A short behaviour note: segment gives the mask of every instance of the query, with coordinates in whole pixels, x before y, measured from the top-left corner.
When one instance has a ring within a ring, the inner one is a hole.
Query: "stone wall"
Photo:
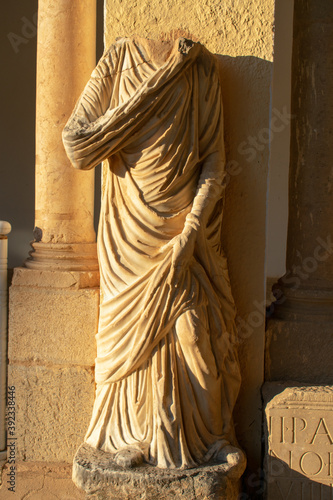
[[[237,435],[248,456],[249,467],[255,474],[259,473],[261,449],[261,405],[260,388],[263,382],[264,330],[264,281],[266,196],[269,150],[268,132],[270,107],[270,89],[272,68],[274,0],[242,2],[211,0],[206,2],[183,0],[159,0],[134,2],[130,0],[105,0],[105,45],[109,46],[117,37],[136,35],[153,38],[172,39],[183,36],[200,42],[219,58],[222,79],[225,119],[225,131],[229,178],[224,220],[223,244],[227,253],[233,290],[238,310],[238,322],[241,339],[240,354],[243,382],[236,414]]]

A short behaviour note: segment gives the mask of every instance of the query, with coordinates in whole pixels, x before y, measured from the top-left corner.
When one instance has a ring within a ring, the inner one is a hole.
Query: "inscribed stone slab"
[[[329,500],[333,499],[333,386],[301,386],[272,383],[264,385],[264,398],[266,403],[265,418],[266,433],[265,438],[266,444],[265,467],[267,486],[267,500]]]

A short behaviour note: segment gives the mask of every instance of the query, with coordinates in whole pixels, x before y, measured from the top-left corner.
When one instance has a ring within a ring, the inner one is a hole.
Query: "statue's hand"
[[[190,260],[193,255],[197,233],[197,231],[192,227],[185,227],[183,232],[172,239],[171,243],[173,246],[173,251],[172,256],[170,273],[168,279],[168,285],[176,287],[178,286],[181,274],[186,268]]]

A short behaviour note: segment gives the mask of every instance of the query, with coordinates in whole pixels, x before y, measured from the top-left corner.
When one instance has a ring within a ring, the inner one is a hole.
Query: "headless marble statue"
[[[226,261],[221,248],[221,225],[225,171],[221,93],[215,58],[200,44],[182,38],[168,43],[134,38],[121,38],[106,51],[93,73],[64,130],[64,145],[74,168],[91,169],[106,159],[107,173],[99,226],[98,243],[102,298],[97,343],[96,376],[96,397],[91,422],[84,441],[90,445],[113,454],[116,463],[130,468],[144,461],[160,468],[192,468],[211,461],[224,462],[229,455],[241,453],[236,447],[232,418],[232,413],[239,389],[240,375],[236,351],[235,307],[231,292]]]

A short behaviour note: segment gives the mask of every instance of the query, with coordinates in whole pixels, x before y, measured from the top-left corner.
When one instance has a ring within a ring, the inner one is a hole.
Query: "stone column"
[[[292,107],[289,200],[289,216],[287,254],[287,271],[275,287],[275,294],[278,300],[274,306],[273,318],[268,324],[267,376],[276,381],[291,379],[307,382],[333,383],[333,366],[331,362],[333,351],[333,260],[333,100],[333,59],[326,56],[333,52],[333,3],[329,0],[295,0],[292,75]]]
[[[331,469],[331,457],[333,414],[333,242],[333,59],[327,55],[333,53],[333,4],[331,0],[295,0],[292,75],[292,106],[289,205],[289,218],[287,252],[287,271],[274,288],[277,301],[271,308],[271,318],[268,322],[266,352],[266,383],[264,387],[266,457],[265,455],[266,499],[289,498],[296,500],[307,498],[331,498],[333,485]]]
[[[294,22],[292,104],[293,123],[291,129],[291,142],[288,243],[287,250],[287,268],[294,279],[282,279],[282,286],[287,299],[281,309],[288,307],[295,311],[299,303],[311,303],[310,307],[316,309],[320,307],[328,306],[330,310],[324,311],[333,313],[333,248],[331,242],[332,237],[333,203],[333,59],[326,56],[333,48],[333,4],[330,0],[320,1],[295,1]]]
[[[60,498],[76,490],[71,480],[71,465],[74,453],[83,439],[90,420],[94,396],[94,361],[96,353],[94,336],[97,330],[99,298],[99,279],[93,218],[93,172],[76,171],[69,163],[62,145],[62,130],[95,65],[96,0],[39,0],[38,23],[36,141],[36,226],[32,253],[25,266],[14,270],[9,302],[8,385],[15,387],[16,418],[15,447],[18,481],[22,498],[32,487],[27,473],[36,470],[34,485],[45,484],[45,496],[50,495],[45,477],[45,461],[52,475],[60,481],[65,493],[54,487]],[[71,498],[78,498],[74,492]]]
[[[86,172],[76,171],[70,164],[63,147],[61,135],[68,118],[95,65],[96,0],[71,1],[67,0],[40,0],[38,12],[36,125],[36,205],[33,250],[25,265],[29,268],[38,269],[57,269],[80,270],[97,269],[95,234],[93,226],[94,200],[94,171]]]

